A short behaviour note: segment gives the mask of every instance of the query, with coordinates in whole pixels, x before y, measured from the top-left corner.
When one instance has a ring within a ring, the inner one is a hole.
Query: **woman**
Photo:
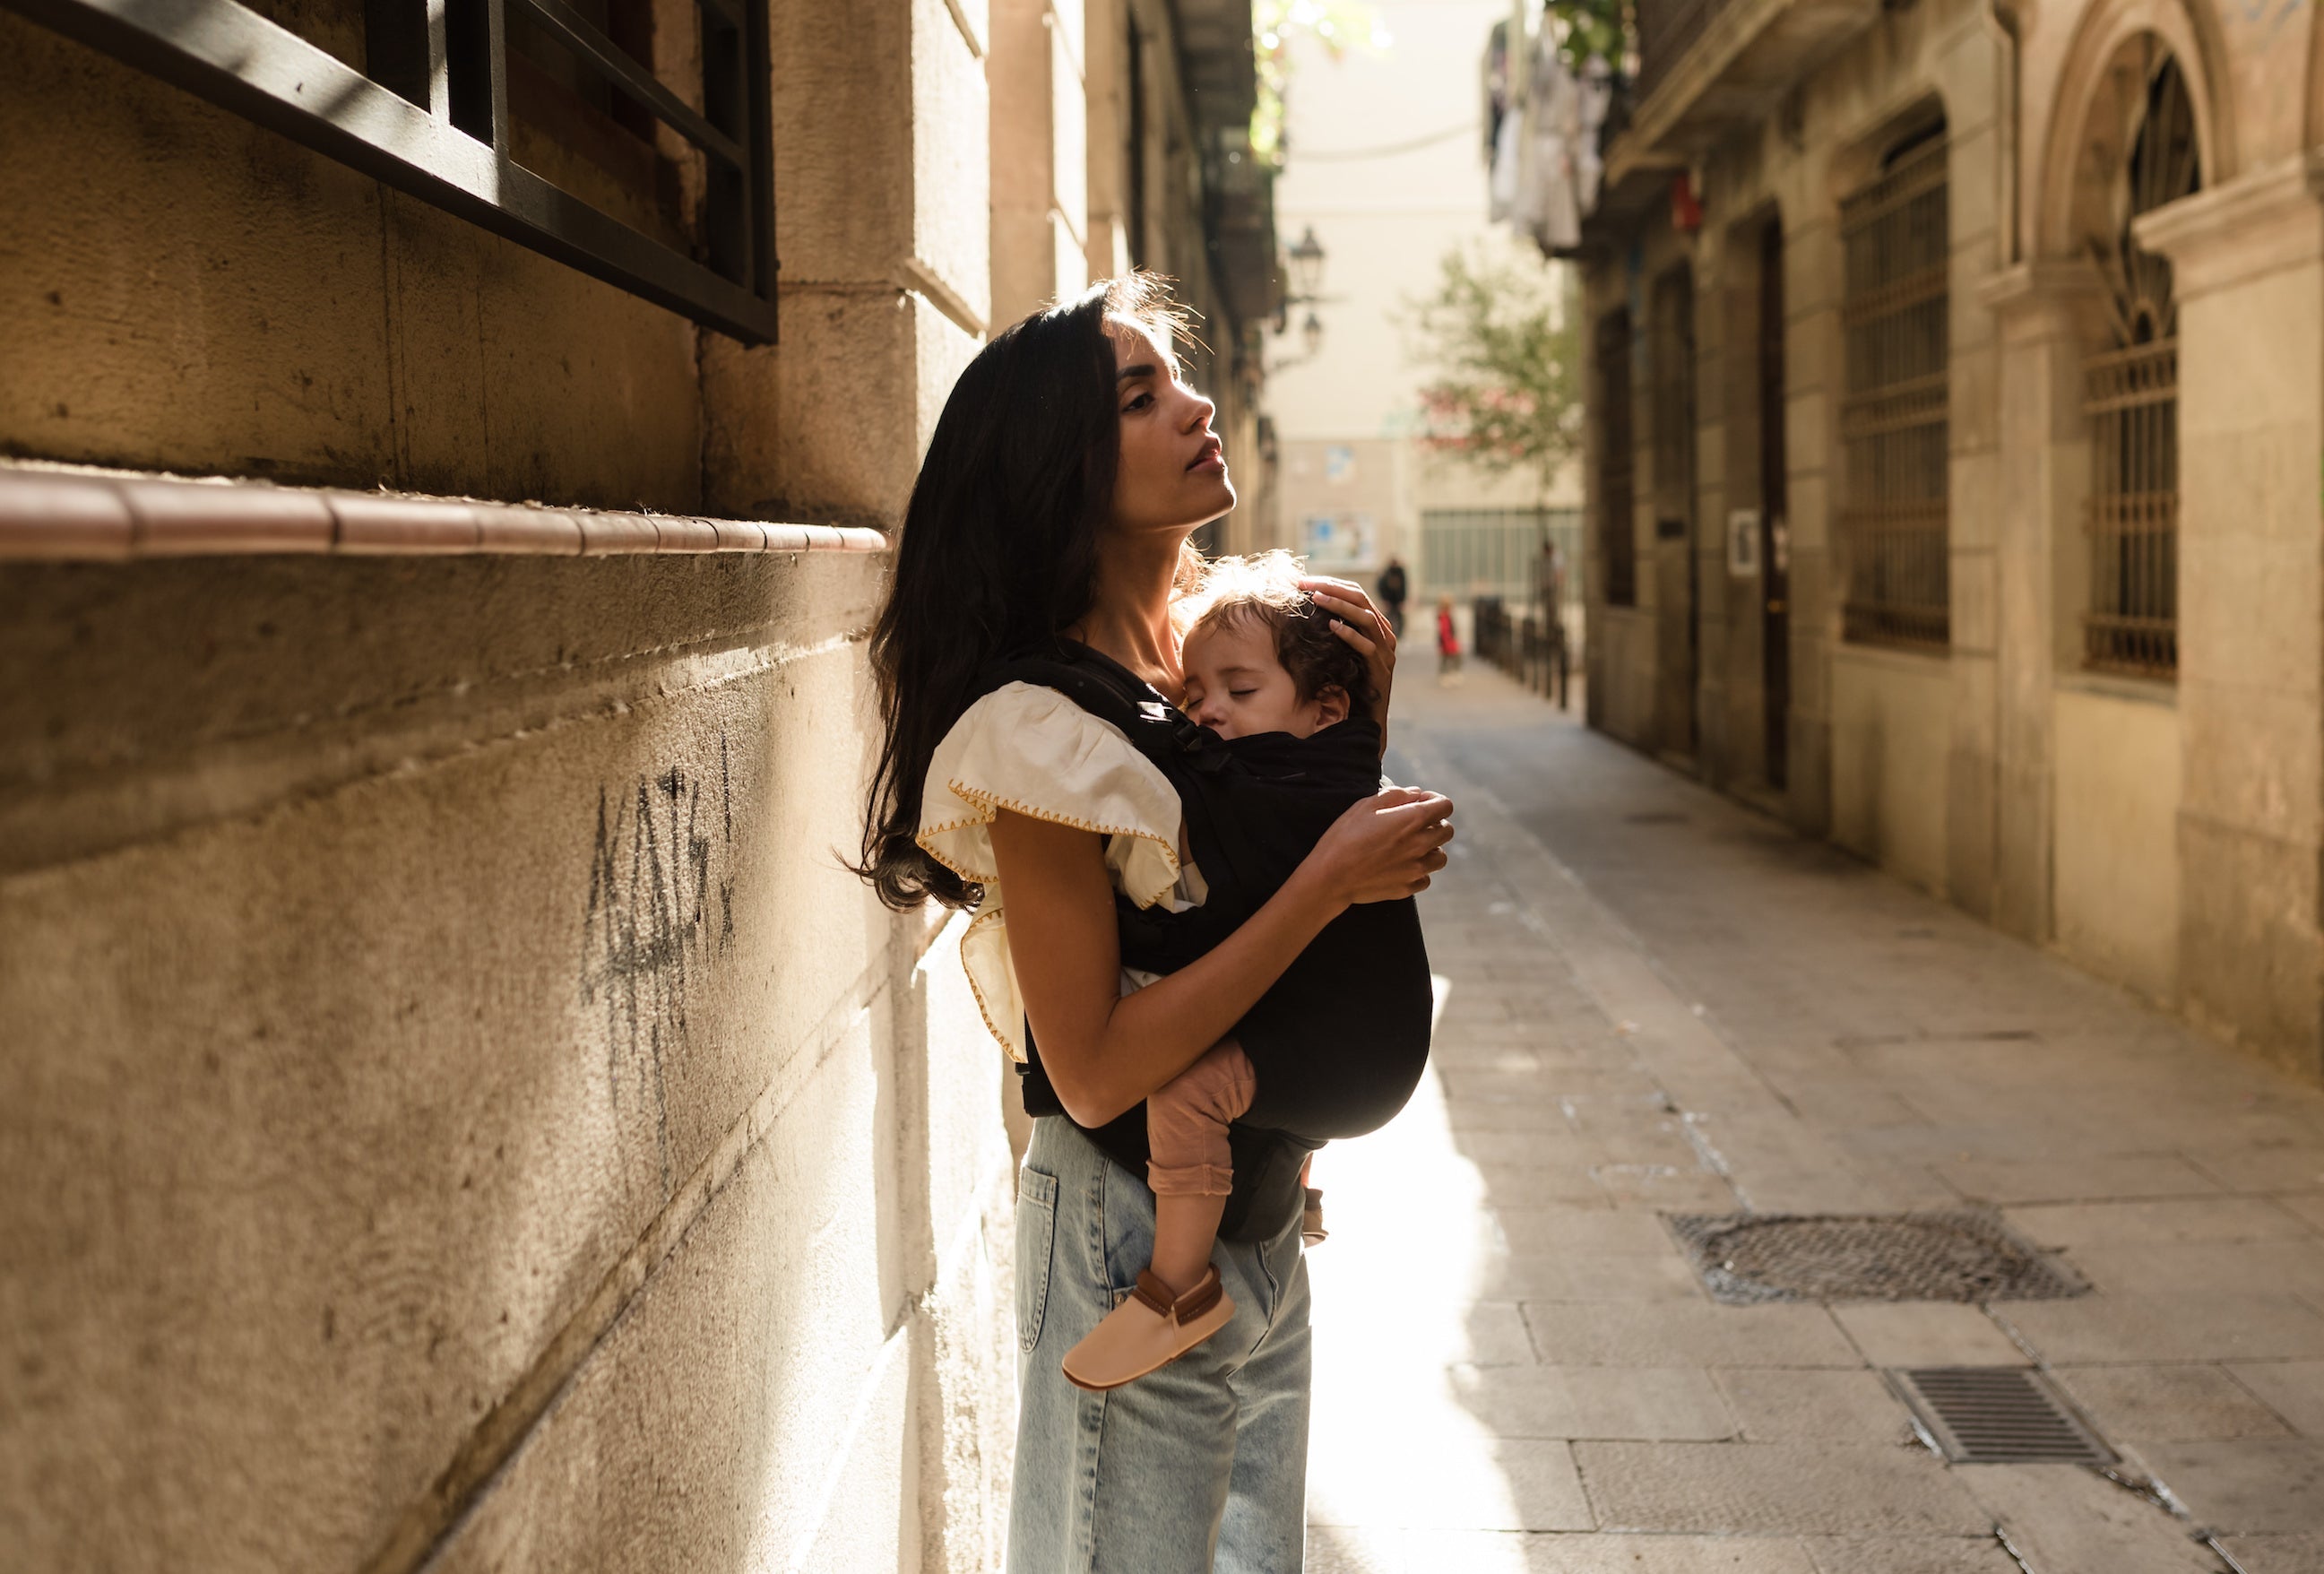
[[[870,804],[862,872],[890,905],[980,905],[962,950],[989,1026],[1027,1064],[1026,1099],[1036,1126],[1019,1186],[1017,1292],[1023,1379],[1009,1567],[1019,1574],[1296,1570],[1301,1566],[1309,1360],[1306,1285],[1296,1209],[1221,1245],[1213,1261],[1238,1310],[1226,1329],[1189,1356],[1122,1390],[1087,1393],[1066,1382],[1058,1361],[1126,1292],[1152,1252],[1153,1196],[1092,1140],[1222,1039],[1323,926],[1351,904],[1410,896],[1443,864],[1450,802],[1412,789],[1385,792],[1343,815],[1277,893],[1211,952],[1166,978],[1126,978],[1120,968],[1114,898],[1192,906],[1204,889],[1184,853],[1178,802],[1167,780],[1114,729],[1046,687],[979,684],[1002,656],[1074,643],[1175,701],[1184,686],[1174,603],[1195,564],[1188,537],[1235,503],[1210,403],[1181,381],[1172,347],[1178,318],[1156,282],[1134,275],[1019,323],[993,340],[962,375],[940,419],[908,509],[890,599],[872,638],[886,730]],[[1383,621],[1352,584],[1313,582],[1373,666],[1384,713],[1395,648]]]

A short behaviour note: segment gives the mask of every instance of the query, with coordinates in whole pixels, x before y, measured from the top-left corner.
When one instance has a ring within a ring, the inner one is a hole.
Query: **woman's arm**
[[[1394,899],[1426,888],[1432,873],[1443,866],[1452,804],[1439,795],[1399,788],[1370,798],[1343,814],[1276,895],[1217,947],[1191,965],[1124,997],[1119,993],[1120,955],[1101,835],[1004,810],[991,828],[995,861],[1006,895],[1010,955],[1044,1068],[1065,1110],[1084,1127],[1102,1125],[1143,1100],[1222,1039],[1329,921],[1353,903]]]

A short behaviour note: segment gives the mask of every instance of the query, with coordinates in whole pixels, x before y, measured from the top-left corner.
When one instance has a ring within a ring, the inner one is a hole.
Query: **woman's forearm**
[[[1391,788],[1342,814],[1277,893],[1213,950],[1174,974],[1125,997],[1120,992],[1120,952],[1102,835],[1004,810],[991,828],[995,861],[1007,897],[1010,950],[1020,995],[1049,1081],[1067,1112],[1084,1126],[1102,1125],[1145,1099],[1223,1037],[1333,918],[1351,904],[1414,895],[1443,864],[1452,805],[1441,796]]]
[[[1231,1032],[1234,1025],[1345,905],[1324,892],[1323,880],[1303,866],[1254,914],[1217,947],[1183,968],[1117,1000],[1093,1042],[1041,1049],[1045,1069],[1069,1112],[1084,1126],[1102,1125],[1143,1101]]]

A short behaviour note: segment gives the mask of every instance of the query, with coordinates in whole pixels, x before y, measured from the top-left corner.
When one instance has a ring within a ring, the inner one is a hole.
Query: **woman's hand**
[[[1454,804],[1443,795],[1414,788],[1389,788],[1352,806],[1328,829],[1301,866],[1337,902],[1348,905],[1402,899],[1429,887],[1431,876],[1448,862],[1444,849],[1454,835],[1450,820]]]
[[[1388,619],[1378,610],[1368,593],[1354,582],[1330,577],[1305,577],[1297,584],[1334,617],[1333,631],[1367,659],[1376,694],[1374,719],[1385,736],[1397,650],[1396,637]]]

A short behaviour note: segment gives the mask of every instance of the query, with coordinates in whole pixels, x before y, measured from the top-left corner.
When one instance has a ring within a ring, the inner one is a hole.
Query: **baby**
[[[1210,1261],[1233,1180],[1228,1125],[1250,1108],[1259,1086],[1251,1060],[1235,1039],[1215,1046],[1148,1099],[1148,1177],[1156,1208],[1154,1255],[1136,1291],[1064,1357],[1065,1375],[1085,1389],[1115,1387],[1178,1358],[1226,1324],[1235,1306],[1216,1285]],[[1377,785],[1377,733],[1370,730],[1374,689],[1365,659],[1331,629],[1331,620],[1297,585],[1299,564],[1284,552],[1214,562],[1205,578],[1183,645],[1186,716],[1229,740],[1274,733],[1305,741],[1354,717],[1369,740],[1371,784]],[[1302,1233],[1321,1239],[1319,1194],[1311,1190]]]

